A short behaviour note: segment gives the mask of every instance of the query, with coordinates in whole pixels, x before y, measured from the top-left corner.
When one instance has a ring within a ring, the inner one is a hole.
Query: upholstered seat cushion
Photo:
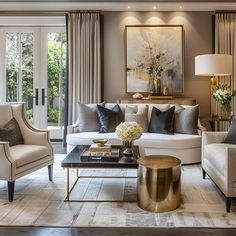
[[[16,167],[20,167],[31,163],[50,155],[50,150],[48,147],[37,145],[18,145],[10,147],[10,153],[13,158],[16,162]]]
[[[208,144],[204,146],[204,157],[210,164],[211,165],[224,176],[227,169],[226,164],[226,158],[228,157],[227,152],[227,148],[231,147],[236,148],[236,145],[231,144],[219,143],[215,143],[211,144]]]
[[[135,141],[135,144],[140,145],[147,147],[159,148],[177,149],[192,148],[196,148],[201,147],[201,136],[197,135],[176,134],[169,136],[169,135],[154,133],[143,133],[141,137],[141,139]],[[80,133],[68,134],[67,137],[67,144],[70,145],[76,146],[77,145],[90,145],[92,141],[92,139],[100,138],[104,138],[108,139],[108,142],[112,144],[116,144],[118,145],[122,143],[117,137],[115,133],[109,133],[87,132],[83,132],[85,133]]]

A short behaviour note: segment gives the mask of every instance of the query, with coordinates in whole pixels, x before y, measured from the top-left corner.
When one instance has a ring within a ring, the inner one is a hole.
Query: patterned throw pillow
[[[24,142],[22,134],[19,126],[18,123],[15,118],[13,118],[2,128],[0,128],[0,141],[10,142],[9,143],[9,145],[12,146],[22,144],[24,144]]]

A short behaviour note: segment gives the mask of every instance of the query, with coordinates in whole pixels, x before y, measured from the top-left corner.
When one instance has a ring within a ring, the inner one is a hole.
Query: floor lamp
[[[206,54],[204,55],[200,55],[195,57],[195,75],[198,76],[211,76],[210,81],[210,95],[217,84],[217,80],[216,76],[228,76],[232,74],[232,56],[227,54]],[[212,112],[212,106],[211,109],[211,115],[213,115]]]

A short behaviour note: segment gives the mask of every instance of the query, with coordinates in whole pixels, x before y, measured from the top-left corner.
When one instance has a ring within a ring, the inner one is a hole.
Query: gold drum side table
[[[181,179],[181,161],[177,158],[172,156],[158,155],[152,155],[146,156],[139,159],[138,160],[139,167],[138,172],[138,188],[137,186],[138,194],[138,206],[143,209],[148,211],[157,212],[165,212],[174,210],[180,206]]]

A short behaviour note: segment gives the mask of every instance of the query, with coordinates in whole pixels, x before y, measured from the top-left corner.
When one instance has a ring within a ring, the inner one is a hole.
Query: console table
[[[117,101],[117,103],[146,103],[163,104],[173,104],[188,105],[192,105],[190,106],[196,105],[196,100],[192,98],[182,97],[176,97],[164,99],[162,95],[159,100],[159,98],[155,99],[134,99],[130,97],[119,98]]]

